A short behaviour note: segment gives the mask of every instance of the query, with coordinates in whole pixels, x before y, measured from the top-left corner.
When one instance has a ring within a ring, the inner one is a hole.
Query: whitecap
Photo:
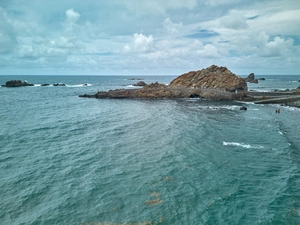
[[[258,149],[262,149],[263,147],[264,146],[256,145],[258,146],[253,146],[249,144],[234,142],[227,142],[223,141],[223,145],[226,146],[242,147],[245,148],[249,149],[251,148]]]
[[[92,84],[86,83],[82,84],[78,84],[72,85],[65,85],[68,87],[79,87],[92,86]]]

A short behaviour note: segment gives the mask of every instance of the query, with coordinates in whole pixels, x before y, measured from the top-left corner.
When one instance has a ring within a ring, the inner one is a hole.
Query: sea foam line
[[[223,141],[223,145],[226,146],[230,146],[241,147],[249,149],[252,148],[257,149],[261,149],[264,147],[260,145],[254,146],[247,144],[235,142],[227,142]]]

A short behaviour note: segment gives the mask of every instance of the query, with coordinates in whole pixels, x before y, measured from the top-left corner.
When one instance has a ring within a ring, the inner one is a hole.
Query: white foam
[[[223,109],[230,110],[239,110],[241,106],[235,105],[226,105],[222,106],[201,106],[200,108],[212,110],[223,110],[221,109],[225,110]]]
[[[264,147],[259,145],[255,146],[254,146],[247,144],[235,142],[227,142],[223,141],[223,145],[226,146],[230,146],[241,147],[249,149],[252,148],[257,149],[261,149]]]
[[[86,83],[85,84],[81,84],[69,85],[65,85],[68,87],[79,87],[92,86],[92,84]]]
[[[282,135],[283,135],[283,132],[280,130],[278,130],[278,133]]]

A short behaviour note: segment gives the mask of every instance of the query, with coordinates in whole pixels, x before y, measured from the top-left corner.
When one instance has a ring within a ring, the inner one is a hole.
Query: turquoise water
[[[1,85],[11,79],[21,79],[38,85],[33,87],[11,88],[0,88],[1,99],[0,116],[0,224],[179,224],[300,224],[300,109],[275,105],[259,105],[230,102],[218,102],[195,99],[162,100],[98,99],[79,98],[77,95],[118,88],[131,88],[131,84],[137,82],[124,77],[78,76],[0,76]],[[283,87],[295,88],[300,85],[298,76],[268,76],[266,81],[250,88],[265,90]],[[161,77],[142,77],[146,83],[157,81],[168,84],[174,77],[163,76]],[[67,83],[67,87],[42,87],[37,84]],[[243,104],[247,107],[247,111],[238,110]],[[277,107],[281,108],[281,114],[274,114]]]

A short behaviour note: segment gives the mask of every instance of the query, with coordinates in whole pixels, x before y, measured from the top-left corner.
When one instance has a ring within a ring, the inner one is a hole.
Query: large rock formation
[[[213,65],[207,68],[197,71],[192,71],[184,74],[178,77],[171,82],[169,86],[172,87],[184,87],[188,88],[199,89],[201,96],[208,98],[224,99],[230,99],[246,95],[248,90],[247,85],[244,79],[234,74],[229,70],[225,67],[220,67]]]
[[[258,79],[255,79],[255,77],[254,73],[250,73],[246,79],[245,77],[245,81],[251,83],[258,83]]]
[[[93,95],[81,95],[80,97],[112,98],[185,98],[200,97],[212,100],[230,100],[239,99],[247,95],[247,85],[244,79],[234,74],[225,67],[220,67],[213,65],[213,66],[197,71],[193,71],[182,75],[173,80],[168,86],[163,84],[155,83],[150,84],[138,89],[119,89],[106,92],[101,91]]]
[[[34,84],[27,83],[26,81],[22,82],[21,80],[9,80],[11,81],[7,81],[5,85],[0,85],[3,87],[15,87],[30,86],[34,86]]]

